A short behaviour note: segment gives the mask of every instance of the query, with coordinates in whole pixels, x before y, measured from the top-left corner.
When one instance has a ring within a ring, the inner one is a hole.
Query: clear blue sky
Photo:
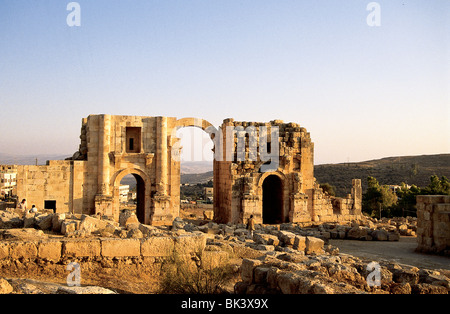
[[[354,0],[115,0],[76,1],[81,5],[81,27],[69,27],[66,22],[68,0],[0,0],[0,152],[16,154],[73,153],[78,149],[81,119],[91,114],[105,113],[112,114],[187,117],[204,118],[217,126],[226,118],[248,121],[269,121],[275,119],[299,123],[309,131],[314,142],[316,163],[359,161],[390,156],[450,153],[450,0],[391,0],[377,1],[381,8],[381,26],[370,27],[366,22],[368,1]]]

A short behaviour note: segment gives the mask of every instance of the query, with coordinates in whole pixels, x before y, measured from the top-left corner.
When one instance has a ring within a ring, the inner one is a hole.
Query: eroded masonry
[[[253,214],[257,223],[273,224],[288,222],[331,222],[357,219],[361,214],[361,201],[362,195],[361,180],[353,179],[351,193],[345,198],[331,197],[321,190],[314,177],[314,146],[308,132],[297,124],[275,120],[268,123],[238,122],[227,118],[218,129],[205,120],[190,118],[96,115],[82,119],[81,142],[79,149],[70,160],[48,162],[46,166],[17,166],[17,195],[40,208],[52,209],[56,212],[63,212],[106,215],[118,220],[120,208],[119,195],[120,182],[124,176],[131,174],[137,179],[137,217],[143,224],[156,225],[170,224],[180,214],[180,163],[178,157],[181,148],[176,133],[178,129],[191,126],[199,127],[209,134],[214,144],[214,219],[221,223],[234,223],[245,222]]]

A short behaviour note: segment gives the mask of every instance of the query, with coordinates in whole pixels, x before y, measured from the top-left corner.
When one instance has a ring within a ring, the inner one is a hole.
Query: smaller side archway
[[[119,191],[120,183],[123,178],[128,175],[133,175],[136,181],[136,194],[137,198],[136,211],[136,215],[139,221],[144,224],[150,224],[151,218],[151,214],[150,181],[146,173],[138,169],[125,169],[117,172],[112,181],[113,191],[112,196],[113,194],[114,213],[117,219],[118,219],[120,211],[120,202]]]
[[[286,204],[285,189],[285,181],[286,179],[284,175],[278,172],[272,172],[264,174],[260,179],[259,183],[262,199],[262,220],[263,224],[278,224],[286,222],[286,212],[285,208]]]

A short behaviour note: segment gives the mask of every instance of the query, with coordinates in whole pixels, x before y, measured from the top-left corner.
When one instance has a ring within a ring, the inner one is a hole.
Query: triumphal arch
[[[361,180],[353,180],[352,192],[345,198],[332,197],[324,193],[314,179],[314,145],[306,129],[295,123],[288,123],[278,120],[265,123],[255,122],[239,122],[228,118],[217,128],[205,120],[193,118],[178,119],[173,117],[119,116],[102,114],[90,116],[82,120],[80,149],[66,161],[50,161],[44,166],[18,166],[17,195],[40,208],[51,208],[58,212],[64,212],[107,215],[118,219],[120,210],[119,195],[120,182],[127,175],[134,175],[137,183],[137,216],[142,223],[154,225],[168,225],[180,214],[180,140],[177,136],[177,129],[191,126],[200,128],[209,134],[214,144],[214,220],[223,223],[234,223],[245,222],[252,214],[258,223],[274,224],[286,222],[325,222],[356,219],[361,213]]]

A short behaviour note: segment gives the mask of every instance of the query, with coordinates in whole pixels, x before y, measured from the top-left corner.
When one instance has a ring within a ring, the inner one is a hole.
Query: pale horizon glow
[[[0,127],[0,153],[16,155],[73,154],[80,144],[81,119],[91,114],[183,117],[195,117],[208,120],[217,127],[227,118],[243,121],[268,122],[275,119],[298,123],[310,133],[315,146],[315,164],[355,162],[396,156],[450,153],[450,0],[392,0],[376,1],[381,7],[380,26],[368,26],[366,6],[373,1],[353,0],[215,0],[164,0],[116,0],[76,1],[81,7],[80,27],[67,26],[67,1],[8,0],[0,2],[0,105],[2,116]]]

